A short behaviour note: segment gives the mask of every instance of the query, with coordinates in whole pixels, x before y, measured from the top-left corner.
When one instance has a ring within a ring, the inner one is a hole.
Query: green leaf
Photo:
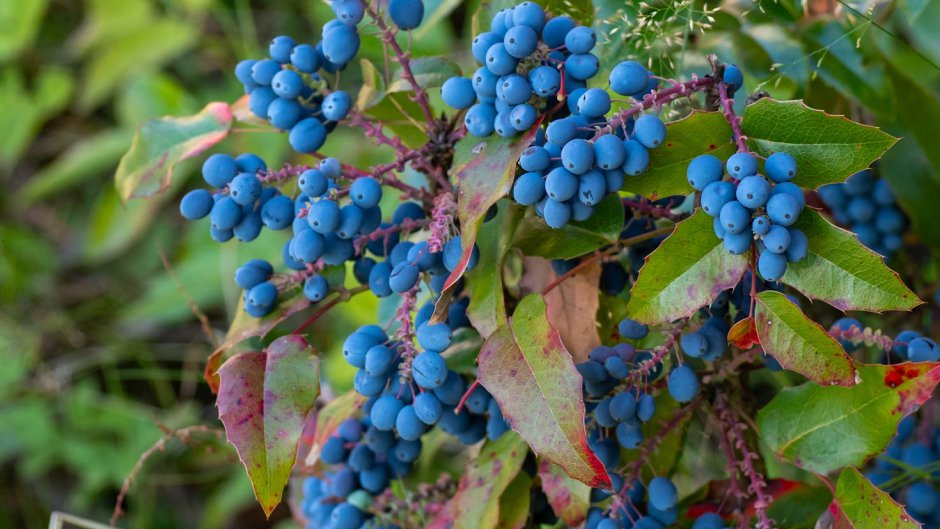
[[[578,527],[586,519],[588,510],[590,506],[590,496],[591,490],[589,486],[568,476],[561,467],[544,460],[539,462],[538,475],[541,481],[542,489],[555,514],[569,527]]]
[[[456,511],[454,529],[492,529],[496,527],[500,516],[500,497],[521,469],[522,464],[528,452],[525,442],[515,432],[507,432],[495,441],[487,441],[481,449],[479,456],[469,465],[461,477],[457,492],[454,498]]]
[[[231,130],[232,116],[231,108],[225,103],[215,102],[209,104],[197,115],[182,118],[168,117],[150,120],[139,129],[129,150],[121,160],[115,176],[116,186],[123,200],[149,196],[164,191],[170,184],[175,163],[196,156],[225,138]]]
[[[0,73],[0,99],[4,104],[4,112],[0,113],[0,130],[4,131],[0,138],[0,165],[11,167],[34,138],[44,122],[62,110],[69,102],[73,86],[73,77],[66,69],[51,65],[40,69],[31,84],[27,85],[24,74],[12,66],[4,68]]]
[[[227,438],[235,447],[251,481],[257,499],[268,517],[281,500],[282,493],[294,464],[301,433],[307,413],[312,409],[319,394],[319,358],[301,336],[291,335],[276,340],[262,353],[243,353],[228,360],[219,370],[221,385],[217,400],[220,418],[225,428]]]
[[[524,472],[519,472],[503,493],[499,501],[499,520],[497,524],[497,529],[524,529],[528,520],[530,510],[532,479]]]
[[[451,172],[457,188],[457,205],[456,212],[461,228],[462,256],[446,281],[430,321],[438,323],[444,320],[456,283],[463,275],[475,244],[480,224],[490,207],[511,190],[518,160],[524,150],[534,141],[537,127],[533,128],[521,138],[493,137],[482,139],[471,136],[465,137],[456,146]]]
[[[355,390],[350,390],[331,400],[316,413],[316,427],[310,449],[304,460],[304,465],[308,467],[314,467],[318,462],[323,447],[330,437],[334,434],[341,423],[355,414],[367,400]]]
[[[824,475],[845,466],[861,466],[870,457],[882,452],[895,433],[900,420],[912,413],[927,400],[940,380],[940,364],[923,362],[891,365],[858,365],[859,383],[851,387],[825,386],[809,383],[785,389],[758,413],[757,422],[767,447],[779,458],[806,470]]]
[[[627,176],[623,190],[632,193],[650,198],[658,198],[675,195],[686,195],[693,192],[686,175],[689,162],[696,157],[703,154],[711,154],[725,160],[737,150],[731,140],[731,129],[724,117],[718,112],[703,112],[695,111],[686,118],[667,124],[666,142],[658,148],[650,150],[650,166],[646,172],[636,177]]]
[[[0,27],[5,28],[0,35],[0,61],[5,62],[19,52],[31,44],[42,25],[42,20],[49,0],[20,0],[22,1],[8,3],[0,8]]]
[[[440,87],[448,78],[461,75],[460,69],[453,60],[445,57],[421,57],[410,60],[410,67],[418,85],[426,89]],[[388,87],[387,92],[391,93],[412,91],[412,85],[402,77],[402,72],[398,69]]]
[[[803,211],[795,226],[804,232],[809,240],[809,249],[806,258],[798,262],[789,264],[781,282],[793,287],[809,298],[821,300],[843,311],[854,310],[877,312],[892,310],[909,310],[921,304],[921,300],[902,282],[897,273],[886,266],[881,256],[863,246],[854,234],[832,225],[815,210],[808,209]]]
[[[775,498],[768,511],[769,517],[776,522],[777,527],[792,529],[814,529],[820,514],[825,511],[831,502],[832,494],[828,488],[821,486],[810,486],[803,483],[799,483],[789,491]]]
[[[451,14],[455,9],[461,5],[461,0],[424,0],[425,10],[425,15],[419,27],[414,30],[412,38],[417,41],[420,41],[428,35],[431,31],[434,28]]]
[[[797,372],[822,385],[834,385],[851,386],[856,383],[856,370],[851,358],[837,341],[821,326],[805,316],[798,306],[780,292],[768,290],[758,294],[755,315],[756,328],[760,343],[765,352],[773,357],[786,369]]]
[[[877,488],[855,468],[846,468],[841,472],[836,485],[834,504],[838,509],[834,529],[919,529],[921,524],[912,519],[905,511],[903,507],[888,494]]]
[[[485,338],[494,332],[498,326],[506,325],[507,319],[503,287],[503,261],[514,233],[525,209],[507,201],[500,201],[498,215],[480,227],[477,245],[480,251],[480,259],[476,267],[465,274],[467,289],[473,293],[467,311],[467,315],[480,335]]]
[[[384,80],[382,75],[372,62],[365,58],[360,58],[361,75],[363,80],[357,97],[356,108],[362,112],[372,107],[384,98],[386,89]]]
[[[934,248],[940,248],[940,217],[936,213],[936,196],[940,196],[940,179],[925,158],[919,147],[910,138],[905,138],[879,162],[879,172],[888,182],[895,199],[912,222],[912,229],[925,243]]]
[[[607,471],[588,446],[584,421],[584,404],[581,389],[582,380],[558,334],[548,323],[545,303],[540,295],[534,294],[525,297],[518,305],[508,325],[499,328],[487,339],[478,357],[478,380],[496,399],[507,421],[526,441],[535,453],[563,468],[569,476],[593,487],[610,488],[611,484]]]
[[[852,174],[866,168],[898,140],[875,127],[863,125],[853,122],[842,116],[831,115],[808,107],[801,101],[776,101],[766,97],[747,107],[744,114],[742,126],[750,147],[756,154],[765,157],[775,152],[787,152],[797,160],[798,172],[794,182],[804,188],[817,188],[825,184],[843,181]]]
[[[539,216],[531,214],[524,218],[516,231],[513,246],[519,249],[526,255],[542,257],[549,259],[567,259],[583,255],[603,246],[617,242],[623,227],[623,205],[619,196],[611,193],[597,205],[593,216],[587,220],[579,222],[572,222],[559,229],[550,228]]]
[[[627,309],[633,319],[648,324],[668,322],[693,315],[698,309],[709,304],[723,291],[734,287],[740,280],[748,266],[748,255],[731,255],[713,232],[713,220],[703,210],[697,210],[692,216],[679,223],[673,233],[655,250],[648,256],[632,289]]]

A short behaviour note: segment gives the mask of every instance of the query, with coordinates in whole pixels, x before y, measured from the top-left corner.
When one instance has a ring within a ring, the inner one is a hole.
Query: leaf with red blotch
[[[528,448],[523,440],[514,432],[506,432],[497,441],[487,441],[476,458],[466,469],[460,480],[454,499],[456,512],[454,529],[492,529],[496,527],[500,517],[500,497],[518,473],[528,452]]]
[[[576,363],[586,361],[591,350],[601,344],[597,323],[597,315],[600,304],[599,284],[601,271],[599,262],[595,261],[569,277],[544,295],[549,323],[559,333],[566,348],[571,354]],[[548,260],[526,256],[524,260],[524,273],[520,282],[522,288],[531,292],[540,292],[557,277]]]
[[[584,421],[585,412],[582,391],[582,379],[560,337],[548,322],[545,302],[541,295],[533,294],[524,298],[518,305],[508,325],[501,326],[486,340],[478,356],[478,379],[497,401],[507,421],[526,441],[537,454],[560,466],[572,477],[592,487],[610,489],[611,481],[604,466],[588,446]]]
[[[757,414],[757,423],[767,447],[779,458],[822,476],[846,466],[861,466],[871,457],[882,452],[895,433],[900,420],[912,413],[929,398],[940,380],[940,363],[921,362],[890,365],[857,365],[859,383],[851,387],[835,386],[821,386],[815,383],[807,383],[783,390]]]
[[[677,224],[675,230],[647,257],[636,282],[632,288],[627,308],[631,318],[642,323],[657,324],[691,316],[702,307],[711,304],[720,293],[733,287],[739,283],[748,265],[750,252],[740,255],[732,255],[724,247],[722,241],[714,235],[712,218],[699,209],[690,217]]]
[[[830,510],[834,516],[833,529],[918,529],[922,526],[905,512],[904,508],[889,495],[876,487],[855,468],[850,467],[843,470],[837,482],[834,501]]]
[[[281,500],[283,491],[294,465],[299,441],[307,414],[313,407],[319,392],[319,359],[303,338],[296,335],[288,335],[275,341],[263,352],[242,353],[227,360],[219,370],[220,386],[217,403],[228,441],[233,444],[248,473],[257,499],[268,517]]]
[[[856,370],[853,361],[838,342],[822,327],[807,317],[797,305],[780,292],[767,290],[757,295],[754,320],[757,334],[764,351],[775,358],[783,368],[797,372],[822,385],[834,385],[851,386],[856,384]]]
[[[591,489],[585,484],[571,478],[558,466],[542,459],[539,464],[538,472],[541,482],[542,489],[555,514],[569,527],[577,527],[585,520],[590,506],[590,495]]]
[[[232,121],[232,109],[227,103],[212,102],[196,115],[184,117],[167,117],[151,119],[142,125],[135,135],[130,148],[121,159],[115,175],[115,184],[122,200],[146,197],[164,191],[170,184],[175,163],[196,156],[219,142],[230,133]]]
[[[728,343],[742,350],[748,350],[759,343],[753,317],[748,317],[734,324],[729,331],[727,337]]]
[[[218,393],[219,384],[218,369],[232,352],[233,347],[245,340],[253,337],[264,336],[287,318],[309,307],[311,303],[304,295],[298,294],[279,303],[277,307],[269,314],[261,318],[256,318],[246,313],[243,307],[244,300],[240,298],[235,317],[230,325],[223,343],[210,355],[204,370],[204,377],[213,393]]]
[[[457,197],[456,215],[460,222],[461,232],[462,255],[457,265],[445,282],[444,288],[436,304],[430,322],[439,323],[446,319],[448,307],[458,280],[463,276],[472,253],[479,226],[491,206],[511,191],[518,161],[524,150],[534,141],[538,128],[537,124],[521,138],[509,138],[494,136],[484,139],[468,135],[456,144],[452,173],[456,181]]]
[[[327,441],[335,432],[340,424],[357,412],[365,402],[365,398],[354,390],[350,390],[326,404],[322,409],[317,412],[315,431],[311,443],[311,447],[304,460],[304,466],[313,467],[318,462],[322,448]]]

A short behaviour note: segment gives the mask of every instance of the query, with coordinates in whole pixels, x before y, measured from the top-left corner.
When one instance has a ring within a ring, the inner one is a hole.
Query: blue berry
[[[623,167],[624,173],[635,176],[644,173],[649,165],[650,157],[649,153],[645,147],[635,140],[627,140],[623,142],[627,156]]]
[[[261,183],[254,174],[246,173],[239,173],[232,181],[229,186],[230,197],[239,205],[246,205],[251,204],[260,198],[262,187]]]
[[[327,132],[322,123],[317,118],[307,118],[301,120],[292,127],[289,134],[289,143],[294,150],[301,153],[314,153],[324,144]]]
[[[311,228],[316,232],[322,234],[326,234],[331,233],[338,228],[340,221],[340,208],[334,200],[322,199],[311,204],[307,216],[308,222]]]
[[[666,134],[666,128],[662,121],[656,116],[651,114],[644,114],[636,120],[634,127],[634,138],[646,148],[656,148],[664,141]]]
[[[493,105],[484,103],[479,103],[472,106],[467,112],[464,119],[465,125],[469,133],[478,137],[488,137],[494,132],[495,128],[494,123],[496,119],[496,110]]]
[[[286,63],[290,62],[290,55],[296,43],[293,39],[287,36],[276,36],[271,42],[269,46],[269,55],[271,59],[280,63]]]
[[[701,197],[701,205],[703,210],[708,214],[714,217],[718,217],[723,207],[730,202],[735,199],[735,189],[734,185],[726,181],[717,181],[707,185],[703,191]]]
[[[691,332],[683,335],[680,340],[680,345],[684,353],[693,358],[699,358],[705,355],[708,351],[709,346],[706,338],[704,334],[697,332]]]
[[[471,80],[463,77],[450,77],[442,86],[441,91],[442,97],[445,103],[449,106],[456,109],[467,109],[475,103],[477,97]]]
[[[490,32],[484,32],[474,37],[471,46],[471,51],[474,58],[479,64],[484,64],[486,61],[486,53],[492,45],[503,42],[502,36],[496,33]]]
[[[545,182],[540,173],[534,172],[528,172],[517,178],[513,188],[513,199],[520,204],[525,206],[532,205],[541,200],[545,193]]]
[[[801,208],[798,201],[791,194],[785,193],[772,195],[767,202],[766,209],[767,213],[773,224],[784,226],[790,226],[795,223],[799,215]]]
[[[697,376],[693,370],[684,364],[673,369],[669,375],[667,382],[668,391],[675,400],[682,403],[690,402],[699,391],[699,381]]]
[[[649,81],[650,74],[647,69],[636,61],[623,61],[614,66],[609,76],[609,82],[612,90],[616,93],[624,96],[628,96],[640,93],[645,89]]]
[[[546,13],[536,2],[527,1],[519,4],[514,7],[511,12],[512,20],[514,26],[528,26],[537,32],[542,31],[546,21]]]
[[[691,161],[687,169],[687,178],[689,183],[695,190],[702,191],[710,184],[721,180],[724,173],[724,168],[722,162],[715,156],[706,154],[698,156]]]
[[[507,52],[512,56],[518,59],[526,58],[536,50],[538,42],[538,36],[535,29],[525,25],[515,25],[507,31],[504,37],[503,42]]]
[[[766,175],[774,182],[779,183],[786,182],[792,180],[796,175],[797,168],[795,159],[790,155],[784,152],[778,152],[772,154],[766,159],[764,167]]]
[[[565,44],[565,37],[576,25],[574,21],[566,15],[553,17],[546,22],[542,30],[542,39],[548,48],[557,48]]]
[[[751,222],[751,211],[738,201],[734,200],[725,204],[721,209],[719,216],[722,226],[727,233],[739,233],[749,227]]]
[[[419,326],[416,333],[416,337],[420,346],[427,350],[431,350],[440,352],[445,350],[450,346],[452,338],[452,332],[450,327],[445,323],[437,324],[423,324]]]
[[[587,52],[583,54],[573,54],[567,57],[564,63],[565,73],[573,79],[566,79],[566,88],[570,88],[578,83],[572,81],[591,79],[599,70],[599,62],[596,56]]]
[[[785,255],[780,254],[769,251],[763,251],[758,258],[758,271],[763,278],[768,281],[777,281],[784,275],[787,265],[787,259]]]
[[[269,115],[268,111],[272,102],[279,99],[271,88],[265,86],[256,88],[250,93],[249,100],[249,110],[257,117],[265,120],[269,119]]]
[[[264,59],[255,62],[252,67],[251,75],[253,81],[259,85],[266,86],[270,86],[274,76],[281,70],[281,65],[276,61],[269,59]]]
[[[585,54],[591,51],[597,42],[596,36],[593,30],[584,26],[579,26],[570,30],[565,36],[564,43],[569,52],[573,54]]]
[[[517,59],[510,54],[503,43],[497,43],[490,47],[486,54],[486,60],[485,64],[487,69],[494,74],[498,76],[506,75],[515,72],[517,64]]]
[[[571,173],[578,175],[584,174],[594,166],[594,151],[592,146],[588,141],[579,138],[570,141],[562,148],[561,155],[561,160],[564,167]],[[564,198],[552,197],[558,200],[565,200]]]
[[[530,129],[535,123],[538,117],[537,112],[534,107],[528,104],[521,104],[514,107],[509,114],[509,121],[512,128],[520,132]]]
[[[642,324],[631,319],[628,318],[621,321],[618,325],[618,331],[622,337],[633,340],[637,340],[645,338],[650,330],[646,324]]]
[[[448,375],[447,365],[444,359],[439,353],[432,351],[425,351],[415,356],[412,366],[412,372],[415,382],[421,387],[427,389],[434,389],[440,387],[445,381]]]
[[[225,186],[234,179],[238,171],[238,168],[234,159],[230,156],[226,154],[212,154],[204,163],[202,167],[202,174],[205,181],[210,185],[217,188],[221,188]]]
[[[557,69],[547,66],[538,66],[530,71],[528,75],[529,81],[532,91],[541,97],[550,97],[556,95],[560,88],[561,76]]]
[[[360,44],[360,39],[355,27],[340,24],[331,28],[323,34],[322,47],[322,52],[325,58],[330,62],[337,65],[342,65],[348,63],[358,52]]]
[[[413,264],[405,262],[401,262],[394,266],[389,277],[389,286],[393,292],[402,293],[412,289],[417,285],[420,276],[420,272],[417,266]]]
[[[401,438],[408,441],[413,441],[419,439],[426,429],[426,425],[418,419],[417,415],[412,405],[406,405],[400,410],[396,419],[395,428]]]
[[[382,196],[382,191],[380,183],[375,179],[371,177],[363,177],[355,180],[350,187],[349,195],[354,204],[362,208],[369,208],[377,206]]]
[[[591,170],[581,176],[578,191],[578,197],[582,205],[593,206],[597,204],[605,197],[607,190],[607,181],[603,173],[597,170]],[[587,220],[585,219],[575,219],[578,220]]]
[[[279,98],[272,101],[268,107],[267,112],[268,121],[276,128],[283,130],[289,130],[300,120],[304,112],[303,108],[296,100],[290,99]]]
[[[738,152],[729,157],[726,163],[726,167],[728,174],[737,179],[741,179],[745,177],[757,174],[758,168],[758,163],[756,158],[752,155],[748,153]]]
[[[785,227],[777,225],[772,225],[767,234],[762,237],[762,240],[767,250],[771,252],[781,254],[786,253],[791,243],[791,235],[789,230]]]
[[[318,302],[325,298],[329,291],[329,285],[326,279],[322,275],[316,274],[309,277],[305,280],[303,291],[306,298],[313,302]]]
[[[439,399],[432,392],[425,392],[419,394],[415,399],[413,406],[415,414],[420,421],[429,426],[436,424],[441,418],[443,411],[443,407]]]
[[[578,111],[585,116],[594,117],[599,117],[603,116],[609,112],[611,108],[611,102],[609,94],[605,90],[598,88],[591,88],[582,93],[577,101]]]
[[[306,230],[294,236],[291,243],[290,252],[292,256],[303,263],[312,263],[321,258],[326,248],[326,241],[322,235],[312,230]]]
[[[919,337],[911,340],[907,347],[907,355],[909,360],[913,362],[937,362],[940,358],[940,347],[931,339],[924,337]]]
[[[231,197],[223,197],[214,204],[209,215],[212,227],[218,230],[231,230],[240,222],[242,215],[242,209]]]
[[[180,202],[180,212],[183,217],[189,220],[197,220],[205,217],[210,214],[214,204],[214,201],[211,193],[203,189],[196,189],[186,194]]]
[[[419,26],[424,16],[424,4],[422,0],[390,0],[388,7],[388,13],[392,20],[399,29],[407,31],[415,28]]]
[[[355,26],[364,18],[365,6],[362,0],[333,0],[332,7],[337,19],[350,26]]]
[[[664,477],[655,477],[650,482],[648,487],[649,501],[650,505],[657,509],[665,511],[675,507],[677,500],[677,490],[672,481]]]
[[[272,80],[272,89],[277,96],[287,99],[293,99],[298,97],[301,93],[305,85],[301,76],[296,71],[286,69],[278,72]]]
[[[741,88],[743,84],[743,72],[735,65],[731,64],[727,64],[724,69],[722,81],[730,87],[732,92]]]
[[[753,237],[752,232],[745,230],[738,233],[730,233],[721,228],[722,232],[719,238],[723,240],[723,245],[727,252],[733,255],[741,255],[745,253],[750,249],[753,242]]]
[[[324,117],[332,121],[340,121],[346,117],[351,107],[351,101],[347,92],[339,90],[327,95],[324,99],[321,107]]]
[[[316,72],[320,68],[322,61],[322,57],[314,47],[307,44],[302,44],[297,46],[292,50],[290,58],[291,64],[301,72],[311,74]]]
[[[395,351],[391,348],[381,344],[373,346],[367,350],[364,358],[363,369],[368,376],[373,377],[379,377],[387,374],[389,370],[392,366],[396,356]]]
[[[398,415],[405,405],[402,401],[391,394],[386,394],[379,398],[372,407],[370,414],[370,418],[373,426],[378,429],[385,431],[392,430],[395,426],[396,420]]]
[[[289,197],[280,194],[264,203],[261,210],[261,215],[264,225],[270,229],[275,230],[279,230],[284,229],[290,226],[295,217],[294,216],[293,203]]]
[[[318,169],[308,169],[302,173],[298,178],[297,183],[302,193],[310,197],[318,197],[324,194],[328,188],[328,182],[326,176]]]
[[[610,402],[610,414],[613,419],[618,422],[622,422],[634,420],[636,412],[637,400],[633,392],[628,390],[618,393]]]
[[[549,198],[546,201],[543,210],[543,217],[547,225],[555,229],[559,229],[565,226],[571,218],[572,214],[571,207],[565,202]]]
[[[747,208],[754,209],[764,206],[768,199],[771,193],[771,186],[769,182],[760,175],[754,175],[743,178],[739,183],[736,190],[736,197],[738,201]]]

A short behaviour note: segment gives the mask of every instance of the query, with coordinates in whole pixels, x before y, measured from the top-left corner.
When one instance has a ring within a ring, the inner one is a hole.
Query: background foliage
[[[118,489],[139,456],[168,429],[217,421],[212,397],[202,380],[202,367],[212,345],[235,316],[238,293],[230,279],[236,266],[248,258],[279,253],[280,240],[269,236],[250,246],[212,244],[204,226],[182,222],[172,202],[198,177],[193,161],[179,164],[173,189],[156,200],[121,203],[111,177],[135,130],[152,116],[195,114],[205,101],[234,101],[241,91],[229,71],[240,58],[255,56],[276,33],[312,38],[330,12],[325,4],[311,1],[185,0],[122,0],[120,10],[110,0],[30,0],[0,5],[0,171],[4,192],[0,194],[0,383],[0,518],[15,527],[43,527],[54,508],[101,521],[108,519]],[[891,262],[920,297],[931,300],[938,273],[932,254],[940,239],[935,203],[940,194],[940,152],[936,148],[940,117],[940,3],[923,0],[845,3],[830,1],[729,2],[718,9],[693,0],[630,2],[620,13],[621,1],[595,1],[599,28],[614,40],[626,35],[639,46],[603,46],[619,59],[639,56],[661,75],[684,78],[691,72],[706,73],[705,54],[713,51],[748,74],[743,94],[763,89],[779,99],[805,98],[807,105],[875,125],[902,139],[879,164],[914,223],[913,248]],[[132,488],[126,527],[261,527],[264,523],[232,450],[211,436],[198,436],[186,446],[174,441],[146,467]],[[466,68],[471,61],[466,44],[477,2],[428,1],[428,17],[411,41],[416,54],[446,54]],[[331,346],[374,313],[376,300],[361,296],[317,323],[318,346]],[[289,160],[286,142],[274,134],[234,134],[219,147],[226,152],[256,152],[275,166]],[[378,164],[383,153],[365,147],[353,130],[339,130],[323,152],[359,164]],[[323,364],[325,382],[338,392],[351,384],[344,362],[327,359]],[[888,322],[888,326],[930,329],[929,306]],[[362,54],[380,69],[383,62],[378,42],[364,41]],[[681,462],[704,480],[710,474],[691,452]],[[268,524],[283,523],[289,512],[282,506]],[[394,117],[393,94],[378,102]],[[410,124],[390,122],[407,141]],[[819,322],[836,317],[816,303]],[[192,315],[194,305],[207,315],[205,327]]]

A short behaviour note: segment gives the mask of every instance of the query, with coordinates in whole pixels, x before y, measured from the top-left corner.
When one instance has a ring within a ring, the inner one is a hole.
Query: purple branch
[[[662,427],[657,430],[656,434],[645,440],[639,450],[638,456],[632,463],[632,467],[629,473],[624,480],[622,489],[617,493],[620,497],[625,496],[627,492],[635,481],[639,478],[643,464],[647,461],[649,457],[662,443],[665,438],[671,431],[680,426],[687,416],[693,412],[702,402],[701,394],[690,402],[678,410],[669,420],[662,422]]]
[[[396,61],[401,66],[402,76],[411,86],[414,92],[414,99],[424,113],[428,130],[432,129],[435,121],[431,111],[427,92],[419,84],[411,69],[410,62],[410,52],[404,52],[396,40],[397,28],[390,27],[374,6],[367,3],[366,10],[373,19],[382,36],[382,40],[392,49]]]
[[[749,482],[748,491],[755,496],[754,507],[755,513],[758,519],[756,529],[771,529],[773,525],[767,514],[767,510],[773,499],[765,493],[766,483],[763,477],[754,466],[754,461],[760,459],[759,455],[751,450],[744,435],[745,426],[735,418],[726,399],[723,395],[719,395],[714,404],[718,419],[721,424],[721,429],[727,432],[728,438],[741,455],[741,459],[731,463],[736,463],[742,474]]]
[[[676,84],[668,88],[645,95],[641,101],[629,108],[621,111],[607,123],[607,129],[612,132],[629,118],[647,109],[665,104],[681,97],[689,96],[694,93],[712,88],[715,84],[714,78],[708,77],[699,78],[694,75],[691,81]],[[595,137],[601,135],[600,130]]]
[[[682,333],[683,327],[679,326],[668,334],[664,342],[660,345],[649,351],[651,356],[650,358],[636,365],[631,371],[626,381],[628,385],[633,385],[642,382],[649,374],[658,367],[678,341]]]
[[[400,366],[400,374],[402,381],[410,381],[412,377],[412,365],[416,352],[414,345],[415,330],[413,326],[412,313],[415,308],[417,294],[420,288],[420,281],[412,288],[401,295],[402,301],[400,306],[396,311],[393,321],[397,321],[401,323],[395,334],[395,340],[399,342],[398,352],[402,358]]]
[[[382,123],[370,119],[364,115],[355,111],[351,111],[348,116],[348,124],[352,126],[357,126],[362,128],[366,136],[373,139],[377,145],[385,145],[390,147],[396,151],[399,155],[403,155],[412,152],[398,137],[391,138],[384,133]]]
[[[442,251],[445,243],[449,238],[450,229],[453,224],[453,215],[456,205],[453,196],[449,191],[441,194],[435,199],[431,217],[430,230],[427,250],[432,253],[436,253]]]
[[[896,341],[889,336],[883,335],[880,329],[874,331],[870,328],[860,329],[856,326],[852,326],[844,330],[834,326],[828,330],[830,335],[839,340],[847,341],[856,345],[863,344],[867,346],[871,346],[875,345],[887,352],[891,350]]]
[[[735,113],[733,107],[733,99],[728,95],[727,85],[723,82],[719,82],[717,85],[720,103],[723,109],[723,115],[732,128],[734,139],[737,145],[737,151],[743,153],[750,152],[746,143],[746,137],[741,126],[741,119]]]
[[[357,255],[362,253],[362,249],[371,241],[383,239],[387,240],[392,234],[400,232],[408,232],[428,226],[431,221],[427,219],[416,220],[407,217],[402,223],[389,226],[385,228],[377,229],[367,235],[363,235],[355,239],[354,245]]]
[[[626,198],[622,199],[623,205],[638,214],[655,218],[664,218],[675,221],[684,217],[683,215],[674,213],[671,208],[663,206],[654,205],[647,197],[639,197],[638,199],[630,198]]]

